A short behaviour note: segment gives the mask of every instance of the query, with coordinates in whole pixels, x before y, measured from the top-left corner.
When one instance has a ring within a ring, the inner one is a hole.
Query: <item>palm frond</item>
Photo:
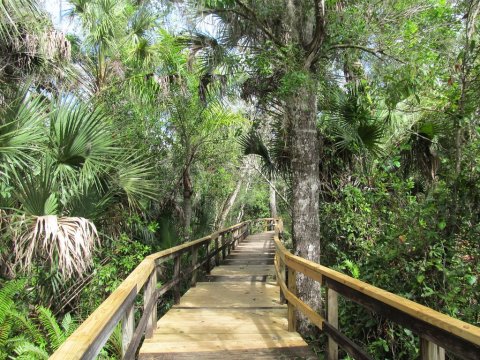
[[[58,214],[58,200],[56,194],[56,185],[54,179],[54,172],[50,160],[42,163],[39,169],[30,169],[25,173],[20,173],[19,169],[12,167],[10,171],[13,175],[17,192],[16,196],[20,202],[22,206],[21,210],[28,215],[38,216]]]
[[[45,136],[42,127],[47,115],[46,109],[40,96],[35,98],[28,94],[28,86],[26,86],[15,94],[10,95],[14,99],[0,108],[0,158],[5,162],[19,166],[24,166],[27,160],[31,160],[32,151],[41,150]]]
[[[78,182],[79,176],[82,181],[99,181],[101,176],[110,170],[113,165],[113,160],[116,154],[114,143],[109,126],[110,121],[106,113],[99,108],[92,109],[76,100],[70,100],[69,102],[61,103],[51,119],[50,132],[50,153],[56,164],[55,176],[64,179],[69,184]]]
[[[59,273],[65,278],[70,278],[74,275],[82,277],[92,262],[93,250],[98,241],[98,236],[96,228],[94,224],[85,218],[73,217],[58,217],[54,215],[49,215],[29,218],[23,218],[16,223],[17,232],[14,249],[17,263],[21,268],[28,271],[36,259],[42,259],[52,264],[57,264]]]
[[[270,175],[274,170],[274,165],[272,161],[271,156],[268,149],[265,145],[259,133],[252,128],[248,133],[241,136],[238,140],[243,151],[244,155],[258,155],[262,160],[264,167]]]
[[[134,154],[120,159],[117,170],[114,176],[114,181],[117,185],[126,195],[131,206],[139,207],[141,200],[151,199],[152,200],[156,199],[158,186],[154,178],[154,173],[153,168],[149,160],[142,157],[136,154]]]

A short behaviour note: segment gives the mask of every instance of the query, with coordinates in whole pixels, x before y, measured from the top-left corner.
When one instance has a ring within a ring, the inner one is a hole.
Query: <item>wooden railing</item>
[[[61,346],[50,358],[58,360],[75,359],[94,359],[105,345],[116,326],[121,322],[123,355],[123,359],[134,359],[139,345],[143,337],[151,337],[156,326],[157,318],[157,305],[158,299],[169,291],[173,292],[174,303],[178,303],[180,299],[181,280],[191,274],[190,285],[196,286],[198,268],[204,267],[206,273],[209,273],[213,265],[219,265],[220,257],[225,258],[235,246],[247,236],[252,226],[259,223],[266,226],[272,223],[273,219],[259,219],[252,221],[246,221],[204,237],[148,256],[133,271],[119,286],[79,327]],[[169,281],[159,286],[157,282],[157,273],[162,272],[161,265],[173,259],[173,275]],[[139,297],[143,292],[143,306],[140,306],[142,314],[139,320],[135,322],[135,307]],[[188,262],[187,268],[182,268],[182,259],[184,264]]]
[[[276,247],[275,266],[277,280],[280,286],[283,298],[288,302],[288,325],[289,331],[295,331],[296,321],[295,310],[301,311],[311,322],[328,335],[328,360],[338,360],[338,345],[355,359],[370,359],[369,355],[361,348],[338,330],[338,294],[361,305],[366,308],[402,326],[411,330],[420,336],[421,352],[421,359],[439,360],[445,358],[445,350],[464,359],[480,360],[480,328],[443,314],[424,306],[313,262],[291,254],[280,241],[283,230],[283,224],[281,220],[272,221],[275,231],[274,239]],[[319,283],[327,288],[327,308],[325,317],[315,311],[296,296],[296,276],[298,272]]]

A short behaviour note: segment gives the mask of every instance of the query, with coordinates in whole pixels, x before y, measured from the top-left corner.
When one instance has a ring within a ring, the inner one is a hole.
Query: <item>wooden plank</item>
[[[362,292],[324,276],[326,285],[346,297],[379,314],[421,335],[422,337],[443,347],[447,350],[466,359],[478,360],[478,354],[480,354],[480,346],[457,336],[441,327],[422,320],[426,315],[420,312],[414,316],[410,314],[370,296]],[[419,311],[425,307],[418,304],[417,303]],[[471,330],[472,325],[467,327]],[[450,318],[452,322],[456,319]]]
[[[152,310],[155,306],[156,309],[157,301],[159,296],[159,292],[155,290],[155,292],[146,306],[141,318],[140,319],[137,327],[133,335],[132,340],[128,346],[123,359],[126,360],[134,359],[137,352],[138,347],[144,335],[148,320],[150,319]]]
[[[193,352],[187,352],[175,353],[173,357],[171,353],[160,353],[147,354],[139,353],[139,360],[157,360],[161,359],[168,360],[181,360],[185,359],[192,360],[201,360],[206,359],[210,360],[215,359],[244,360],[277,360],[281,359],[285,360],[290,359],[317,360],[318,359],[306,346],[271,348],[231,350],[225,349],[215,351]]]
[[[323,322],[323,331],[331,338],[337,343],[350,355],[356,360],[372,360],[372,358],[357,345],[347,337],[330,324],[327,322]]]
[[[423,338],[420,338],[420,356],[421,360],[445,360],[445,349]],[[479,356],[480,358],[480,353]]]
[[[132,303],[123,316],[122,321],[122,355],[124,359],[128,348],[131,344],[134,333],[135,327],[134,308],[134,304]]]
[[[278,288],[273,284],[258,282],[249,282],[245,283],[235,282],[228,283],[224,282],[214,282],[210,283],[198,283],[196,287],[188,290],[181,299],[180,306],[203,306],[222,307],[229,303],[232,307],[239,306],[246,306],[246,304],[253,306],[272,306],[276,305],[280,306],[278,299]],[[222,294],[221,298],[218,294]]]
[[[153,271],[150,277],[148,282],[145,286],[144,293],[144,311],[147,315],[147,320],[145,332],[145,337],[151,337],[157,320],[157,310],[155,305],[148,309],[148,304],[153,301],[154,301],[157,281],[156,275],[156,271]]]
[[[274,269],[273,265],[231,265],[227,266],[222,266],[214,269],[211,273],[213,275],[218,275],[222,276],[227,275],[251,275],[249,276],[256,275],[254,276],[261,275],[274,275]]]
[[[173,279],[175,280],[180,279],[180,272],[181,258],[182,257],[178,256],[174,258],[174,268]],[[173,291],[174,303],[177,304],[180,302],[180,282],[179,280],[175,286],[174,285]]]
[[[192,249],[191,266],[195,269],[192,271],[191,286],[194,287],[195,287],[197,282],[197,276],[198,272],[197,268],[198,262],[198,247],[194,246]]]
[[[329,325],[338,330],[338,296],[337,292],[332,289],[327,289],[327,318]],[[329,336],[328,341],[328,350],[327,354],[328,356],[328,360],[338,360],[338,345],[335,341],[333,337]]]
[[[297,310],[301,311],[304,315],[308,317],[309,320],[321,330],[325,319],[306,304],[304,303],[290,291],[284,281],[280,281],[279,285],[284,295],[288,302],[290,302],[294,305]]]
[[[80,326],[59,348],[50,358],[55,360],[74,359],[91,359],[95,358],[108,340],[115,327],[121,319],[129,306],[133,303],[137,294],[136,288],[132,288],[127,296],[123,296],[123,289],[118,289],[83,323]],[[110,308],[104,304],[110,304],[112,303],[118,306]],[[108,311],[107,316],[99,310]],[[117,305],[118,299],[122,302]],[[87,332],[91,330],[93,334]]]
[[[253,276],[247,275],[207,275],[205,278],[207,282],[265,282],[270,281],[273,279],[272,275],[251,275]]]
[[[296,331],[296,322],[297,322],[295,310],[295,306],[292,302],[288,302],[288,329],[291,333]],[[296,295],[296,273],[294,269],[288,268],[287,277],[287,282],[288,290],[292,293],[290,294]]]
[[[157,264],[161,263],[187,252],[196,247],[201,246],[211,241],[211,235],[168,249],[147,256],[139,265],[101,305],[94,312],[87,320],[80,325],[77,329],[50,358],[55,359],[79,359],[83,357],[94,357],[96,353],[101,348],[113,329],[120,320],[126,305],[131,300],[131,296],[135,297],[140,290],[149,278],[151,273],[155,270]],[[241,223],[219,231],[218,234],[227,234],[237,229],[247,229],[253,221],[246,221]]]

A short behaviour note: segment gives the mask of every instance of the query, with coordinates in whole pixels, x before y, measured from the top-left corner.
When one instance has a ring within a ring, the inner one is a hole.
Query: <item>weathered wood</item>
[[[327,289],[327,319],[329,324],[334,328],[338,329],[338,294],[332,289]],[[329,335],[328,342],[328,360],[338,360],[338,345],[333,338]]]
[[[445,349],[423,338],[420,338],[420,348],[421,360],[445,360]],[[480,358],[480,352],[478,355],[479,355]]]
[[[323,331],[331,338],[337,343],[350,355],[356,360],[373,360],[366,352],[347,337],[334,327],[327,322],[323,322]]]
[[[292,332],[296,331],[296,324],[297,318],[296,320],[295,306],[289,300],[288,305],[288,330]],[[288,290],[294,295],[296,295],[296,274],[295,270],[288,268],[287,275],[287,280]]]
[[[222,265],[211,270],[212,278],[217,273],[229,273],[242,274],[249,279],[242,282],[198,282],[196,288],[191,288],[182,296],[180,304],[172,307],[166,315],[159,320],[154,336],[144,342],[139,354],[139,360],[159,358],[185,358],[196,359],[201,358],[220,359],[227,358],[244,359],[247,353],[249,359],[263,359],[265,354],[271,359],[288,359],[300,357],[307,359],[315,359],[314,354],[310,352],[304,340],[295,332],[288,332],[287,307],[278,303],[279,289],[273,281],[264,283],[250,281],[249,278],[256,278],[259,272],[271,272],[271,267],[228,265]],[[250,244],[250,238],[240,244]],[[271,239],[265,238],[266,243]]]
[[[222,260],[225,260],[226,256],[226,242],[225,235],[220,235],[221,243]]]
[[[159,297],[159,291],[155,291],[154,295],[153,295],[148,303],[145,307],[142,316],[139,321],[132,338],[132,340],[124,354],[123,360],[131,360],[135,359],[135,356],[139,345],[142,339],[153,307],[156,307],[157,301]]]
[[[144,293],[144,312],[147,313],[147,322],[145,332],[145,337],[147,338],[152,336],[154,328],[156,324],[157,318],[157,310],[155,305],[150,309],[147,308],[147,305],[154,299],[157,281],[156,273],[157,272],[153,271],[150,277],[148,282],[145,286]],[[146,312],[149,310],[151,312]]]
[[[294,305],[295,309],[301,311],[304,315],[308,317],[309,320],[321,330],[325,319],[297,297],[289,290],[287,284],[281,278],[280,284],[280,288],[288,302]]]
[[[411,330],[420,335],[424,338],[434,343],[439,344],[447,350],[465,359],[478,360],[478,354],[480,354],[480,346],[474,343],[461,338],[438,325],[434,325],[430,322],[423,321],[427,314],[420,312],[414,316],[362,292],[324,276],[326,286],[333,289],[347,298],[354,301],[371,310]],[[413,303],[417,309],[422,310],[423,306]],[[435,317],[443,320],[443,316]],[[466,324],[471,329],[473,325]],[[452,318],[452,322],[457,320]]]
[[[210,274],[211,270],[211,263],[210,258],[211,260],[210,249],[210,243],[207,243],[205,247],[206,257],[205,268],[205,272],[206,274]]]
[[[151,277],[152,272],[156,273],[157,265],[167,261],[210,242],[213,234],[202,238],[168,249],[147,256],[137,267],[120,285],[77,329],[60,347],[51,357],[53,359],[89,359],[94,358],[105,344],[114,328],[121,320],[124,316],[127,307],[132,304],[137,293],[143,288],[145,284]],[[224,229],[219,230],[219,235],[227,234],[248,224],[250,220]],[[153,308],[152,313],[156,311],[156,307]]]
[[[115,327],[122,318],[127,309],[132,305],[137,294],[136,288],[132,288],[128,294],[124,297],[119,295],[119,290],[125,290],[119,288],[83,323],[80,326],[60,347],[50,358],[55,360],[74,359],[91,359],[95,358],[108,340]],[[101,310],[108,311],[108,317],[104,317]],[[115,304],[115,307],[110,308],[108,304]],[[95,334],[93,336],[87,331],[91,331]]]
[[[122,354],[125,358],[125,354],[132,340],[135,328],[134,307],[134,302],[126,310],[125,314],[123,315],[122,322]]]
[[[175,280],[180,279],[180,272],[181,258],[182,257],[178,256],[174,259],[174,268],[173,279]],[[180,281],[178,281],[174,287],[173,290],[174,299],[174,303],[177,304],[180,302]]]
[[[215,244],[215,266],[219,266],[220,264],[220,257],[219,244],[219,240],[218,236],[214,238]]]
[[[404,314],[408,314],[412,318],[424,323],[430,324],[432,328],[437,328],[446,333],[449,333],[456,336],[451,340],[461,339],[473,346],[472,350],[479,351],[480,339],[480,328],[440,313],[434,310],[404,298],[368,284],[326,267],[291,254],[281,243],[276,235],[274,239],[279,256],[285,256],[285,263],[289,266],[294,267],[298,271],[308,273],[308,277],[314,277],[318,280],[326,277],[353,290],[355,290],[391,308],[394,308]]]
[[[191,286],[194,287],[196,286],[197,280],[197,276],[198,272],[197,268],[198,262],[198,246],[197,248],[196,246],[192,248],[191,265],[194,268],[192,272],[191,282]]]

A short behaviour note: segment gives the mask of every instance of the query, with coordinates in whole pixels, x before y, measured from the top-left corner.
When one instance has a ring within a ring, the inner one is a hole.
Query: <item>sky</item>
[[[55,27],[65,33],[72,32],[75,26],[66,14],[71,7],[67,0],[40,0],[39,2],[42,7],[51,15],[52,20]]]

